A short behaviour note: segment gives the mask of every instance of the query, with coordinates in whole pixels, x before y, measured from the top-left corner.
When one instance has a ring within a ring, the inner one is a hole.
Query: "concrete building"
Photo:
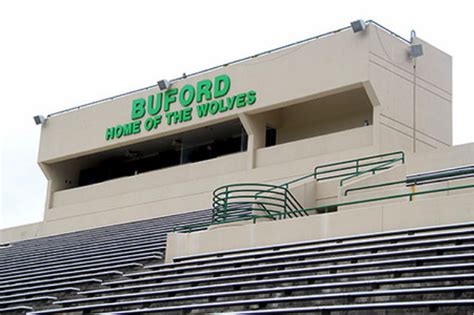
[[[14,247],[15,242],[46,237],[59,237],[65,233],[84,233],[93,228],[113,229],[115,225],[164,218],[174,215],[191,216],[199,210],[212,208],[212,219],[173,225],[175,231],[167,234],[166,262],[171,264],[181,257],[293,243],[457,224],[471,224],[474,220],[474,144],[452,146],[452,57],[418,37],[406,40],[371,20],[358,33],[348,27],[268,52],[170,81],[162,80],[156,85],[84,106],[49,115],[42,125],[38,162],[48,181],[44,220],[37,223],[1,230],[1,243]]]

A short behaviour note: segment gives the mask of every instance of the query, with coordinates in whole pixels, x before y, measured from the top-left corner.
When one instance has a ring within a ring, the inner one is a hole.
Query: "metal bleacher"
[[[184,220],[210,220],[210,210],[181,215],[15,243],[10,248],[1,249],[0,310],[7,313],[55,314],[60,313],[165,313],[170,314],[224,312],[265,313],[365,313],[380,310],[402,312],[472,313],[474,306],[474,222],[434,227],[342,237],[179,257],[169,264],[161,260],[166,234],[176,222]],[[71,256],[70,251],[77,250],[77,246],[84,249]],[[147,243],[146,251],[137,240]],[[113,256],[105,244],[110,244]],[[25,262],[31,268],[23,268]],[[35,251],[45,253],[38,256]]]
[[[115,279],[122,279],[124,273],[141,270],[146,264],[162,262],[166,241],[166,234],[171,231],[176,224],[187,224],[197,222],[205,223],[211,221],[211,210],[202,210],[194,212],[94,229],[16,242],[0,247],[0,313],[23,313],[29,311],[51,307],[53,302],[65,297],[77,295],[81,290],[102,287],[101,283]]]

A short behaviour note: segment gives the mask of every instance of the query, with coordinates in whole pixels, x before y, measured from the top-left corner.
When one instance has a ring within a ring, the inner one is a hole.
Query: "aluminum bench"
[[[64,264],[57,265],[53,264],[49,264],[43,267],[27,269],[23,269],[6,273],[0,277],[0,283],[5,280],[18,278],[26,275],[31,276],[61,271],[84,269],[88,268],[88,266],[104,266],[116,264],[118,263],[135,262],[142,260],[147,260],[152,257],[157,257],[154,259],[162,259],[162,252],[145,252],[133,255],[129,255],[126,253],[122,256],[115,256],[108,258],[74,261]],[[125,255],[126,259],[123,258]],[[103,256],[108,256],[104,254]]]
[[[307,313],[322,312],[326,314],[330,313],[332,311],[350,311],[365,310],[363,311],[380,309],[381,310],[407,308],[427,308],[453,306],[474,306],[474,299],[467,299],[465,300],[448,300],[426,301],[389,302],[383,303],[350,304],[348,305],[333,305],[309,307],[291,308],[269,309],[253,311],[245,311],[245,314],[277,314],[300,313]],[[136,311],[124,311],[120,314],[135,313],[139,313],[137,309]],[[143,309],[139,311],[153,311]],[[230,313],[222,313],[226,315]]]
[[[463,292],[474,291],[474,286],[449,286],[445,287],[440,287],[418,288],[371,291],[344,292],[283,297],[261,298],[240,300],[222,301],[211,303],[182,304],[174,306],[154,307],[152,312],[192,310],[203,309],[260,304],[282,303],[306,301],[311,301],[333,299],[342,299],[362,297],[387,296],[400,295],[429,294],[450,293],[454,292],[459,294]],[[88,311],[95,309],[121,308],[133,305],[151,304],[164,302],[189,300],[189,297],[180,297],[153,299],[135,300],[119,302],[88,305],[63,308],[52,309],[41,312],[37,312],[37,314],[43,314],[59,312]],[[256,294],[261,294],[265,291],[254,290]]]
[[[21,312],[30,311],[34,310],[30,307],[26,306],[12,306],[14,307],[0,308],[0,313],[6,313]]]
[[[53,294],[69,292],[76,292],[80,291],[80,289],[75,287],[61,287],[59,288],[52,289],[46,290],[34,291],[19,293],[10,294],[2,296],[0,296],[0,301],[11,299],[25,298],[43,295],[44,294]]]
[[[53,301],[57,300],[57,297],[51,296],[35,296],[35,297],[19,299],[15,300],[8,300],[0,301],[0,307],[12,305],[17,304],[21,304],[34,302],[43,301]]]
[[[94,283],[101,284],[103,280],[99,279],[91,278],[93,279],[83,279],[71,281],[67,281],[63,282],[38,285],[34,286],[29,286],[18,288],[13,288],[5,290],[1,290],[0,293],[0,299],[6,298],[10,294],[15,294],[20,292],[35,291],[35,290],[62,287],[81,284],[90,284]]]
[[[29,275],[22,278],[11,279],[3,281],[0,281],[0,286],[19,283],[43,279],[50,279],[58,277],[71,276],[80,275],[86,273],[106,271],[113,269],[131,268],[136,267],[141,267],[143,264],[133,263],[127,263],[123,264],[114,264],[110,266],[93,268],[76,270],[74,271],[65,271],[59,272],[57,269],[53,272],[45,274],[33,276]],[[157,257],[155,256],[150,256],[147,258],[153,257]]]

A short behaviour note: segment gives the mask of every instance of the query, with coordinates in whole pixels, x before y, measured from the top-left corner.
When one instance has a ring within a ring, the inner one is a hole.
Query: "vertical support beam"
[[[366,81],[362,83],[372,105],[372,115],[373,137],[373,144],[376,148],[376,152],[381,152],[381,142],[382,140],[380,135],[381,131],[380,124],[380,117],[381,109],[380,102],[372,85],[370,81]]]
[[[53,206],[53,201],[54,193],[57,189],[57,180],[54,175],[55,175],[51,167],[46,164],[39,162],[38,164],[40,168],[45,176],[47,180],[47,188],[45,202],[45,210],[51,209]]]
[[[239,114],[239,118],[248,136],[248,140],[247,149],[248,157],[247,168],[251,169],[255,168],[256,164],[256,150],[265,146],[265,124],[262,120],[244,113]]]

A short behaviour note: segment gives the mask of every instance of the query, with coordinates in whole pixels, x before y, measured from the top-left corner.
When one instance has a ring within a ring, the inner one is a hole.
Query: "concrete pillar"
[[[265,128],[266,128],[264,120],[257,116],[251,116],[244,113],[239,114],[239,118],[248,136],[248,142],[247,147],[248,157],[247,168],[251,169],[255,168],[256,164],[256,150],[265,146]]]

